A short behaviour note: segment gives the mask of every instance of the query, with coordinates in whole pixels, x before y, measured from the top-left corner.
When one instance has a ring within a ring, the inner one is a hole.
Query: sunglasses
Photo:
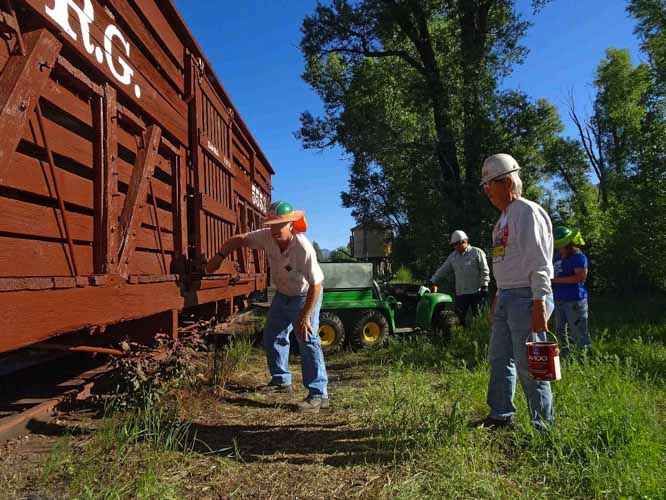
[[[498,179],[494,179],[487,182],[482,185],[483,189],[486,190],[490,188],[491,183],[500,183],[509,177],[502,177]]]

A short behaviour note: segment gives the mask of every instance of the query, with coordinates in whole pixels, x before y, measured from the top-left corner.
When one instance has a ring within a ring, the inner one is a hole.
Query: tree
[[[662,0],[631,0],[627,9],[632,16],[637,19],[638,23],[635,33],[641,38],[642,44],[641,48],[649,57],[650,65],[654,71],[657,84],[663,88],[666,83],[666,14],[666,1]]]
[[[350,248],[347,246],[341,246],[336,249],[332,251],[329,260],[331,262],[354,262],[355,260],[351,255]]]
[[[632,65],[628,50],[609,49],[597,69],[594,82],[595,94],[591,116],[584,118],[578,115],[574,103],[570,102],[570,113],[578,128],[579,140],[554,143],[549,153],[553,159],[567,159],[550,170],[562,181],[558,186],[571,197],[558,202],[559,216],[564,222],[582,228],[588,235],[595,287],[630,292],[641,290],[666,290],[666,262],[662,256],[666,244],[666,105],[664,97],[663,49],[664,45],[664,1],[632,0],[628,9],[639,21],[637,32],[642,38],[642,48],[647,53],[649,64]],[[585,165],[581,163],[580,151],[576,151],[577,143],[584,153]],[[592,186],[586,178],[589,171],[597,184]]]
[[[529,25],[517,15],[513,0],[359,0],[335,0],[329,5],[321,5],[303,21],[301,48],[307,62],[303,78],[319,94],[325,108],[322,117],[303,112],[298,136],[306,148],[342,147],[352,157],[350,187],[341,197],[359,222],[390,222],[397,228],[399,237],[415,242],[428,258],[439,260],[442,234],[463,226],[479,241],[487,239],[490,219],[495,217],[479,186],[482,158],[498,151],[511,151],[525,168],[526,178],[536,180],[544,167],[543,152],[545,145],[562,128],[555,108],[542,101],[533,102],[520,92],[499,92],[498,83],[527,52],[518,42]],[[533,2],[536,10],[546,2]]]

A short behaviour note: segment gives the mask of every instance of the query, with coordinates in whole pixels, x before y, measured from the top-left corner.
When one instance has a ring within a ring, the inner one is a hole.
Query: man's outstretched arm
[[[226,257],[236,250],[247,244],[246,238],[248,233],[243,233],[245,234],[236,235],[232,237],[223,244],[221,249],[210,259],[208,261],[206,265],[206,272],[209,274],[213,273],[219,268]]]

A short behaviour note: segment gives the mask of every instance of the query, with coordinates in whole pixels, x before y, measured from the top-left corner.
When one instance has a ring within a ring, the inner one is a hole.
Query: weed
[[[415,283],[417,282],[414,278],[410,269],[402,265],[396,272],[392,281],[396,283]]]
[[[239,371],[247,369],[253,350],[252,340],[248,337],[233,337],[228,343],[216,342],[212,342],[209,357],[209,363],[207,380],[210,385],[224,387],[233,375]]]

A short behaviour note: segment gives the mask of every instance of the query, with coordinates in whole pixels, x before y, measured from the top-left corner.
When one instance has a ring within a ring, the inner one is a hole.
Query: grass
[[[385,379],[367,391],[365,419],[381,432],[383,448],[391,448],[396,465],[409,469],[410,479],[387,489],[388,496],[407,497],[472,497],[495,498],[547,496],[576,498],[591,497],[606,498],[629,497],[663,498],[666,487],[666,427],[664,423],[666,399],[663,364],[666,348],[663,343],[666,327],[661,315],[648,304],[642,313],[634,308],[635,320],[618,325],[616,312],[614,328],[612,318],[618,304],[600,302],[592,322],[594,354],[564,361],[562,381],[553,384],[557,423],[549,433],[534,432],[527,419],[523,394],[517,389],[518,423],[516,430],[491,434],[467,426],[472,419],[484,416],[488,367],[485,360],[489,325],[486,318],[480,318],[469,331],[457,331],[451,346],[445,349],[420,340],[412,344],[393,342],[381,356],[393,360]]]
[[[553,385],[557,421],[551,431],[537,434],[530,425],[521,388],[516,390],[517,422],[516,429],[494,433],[470,427],[470,422],[486,414],[488,319],[478,317],[468,330],[457,329],[449,346],[432,344],[425,337],[409,340],[394,339],[383,350],[367,353],[344,353],[327,361],[343,367],[340,381],[332,391],[334,406],[353,433],[339,439],[345,455],[358,455],[361,460],[337,467],[336,473],[358,477],[350,485],[372,480],[372,491],[393,498],[664,498],[666,490],[666,368],[666,313],[656,301],[640,300],[627,304],[616,300],[591,300],[592,353],[563,360],[563,379]],[[216,493],[233,496],[233,491],[220,490],[220,484],[235,484],[233,479],[257,473],[287,483],[281,491],[291,491],[293,495],[316,491],[316,481],[331,482],[334,465],[329,465],[319,449],[317,461],[306,454],[294,461],[279,450],[293,449],[294,432],[309,432],[310,424],[248,393],[240,399],[248,406],[232,406],[229,413],[215,396],[220,383],[253,370],[263,377],[263,357],[246,341],[231,343],[208,359],[207,387],[197,386],[185,400],[200,417],[206,413],[221,425],[231,416],[243,422],[251,410],[262,420],[248,423],[248,427],[233,423],[245,437],[244,445],[233,440],[233,448],[222,454],[207,453],[191,431],[178,398],[144,399],[145,405],[128,413],[114,413],[104,420],[99,431],[86,441],[64,438],[42,466],[41,477],[44,484],[62,484],[69,498],[194,498],[206,496],[205,489],[217,486]],[[274,451],[264,462],[252,463],[257,454],[246,450],[248,436],[274,424],[288,442],[269,441]],[[238,480],[241,495],[262,497],[262,489],[252,490],[253,481]],[[314,443],[333,431],[334,426],[308,438]],[[307,491],[300,489],[303,471],[313,483]],[[285,422],[292,422],[299,431],[284,432]],[[362,438],[354,449],[352,434]],[[328,449],[329,459],[340,454]],[[317,421],[329,419],[324,412]]]

